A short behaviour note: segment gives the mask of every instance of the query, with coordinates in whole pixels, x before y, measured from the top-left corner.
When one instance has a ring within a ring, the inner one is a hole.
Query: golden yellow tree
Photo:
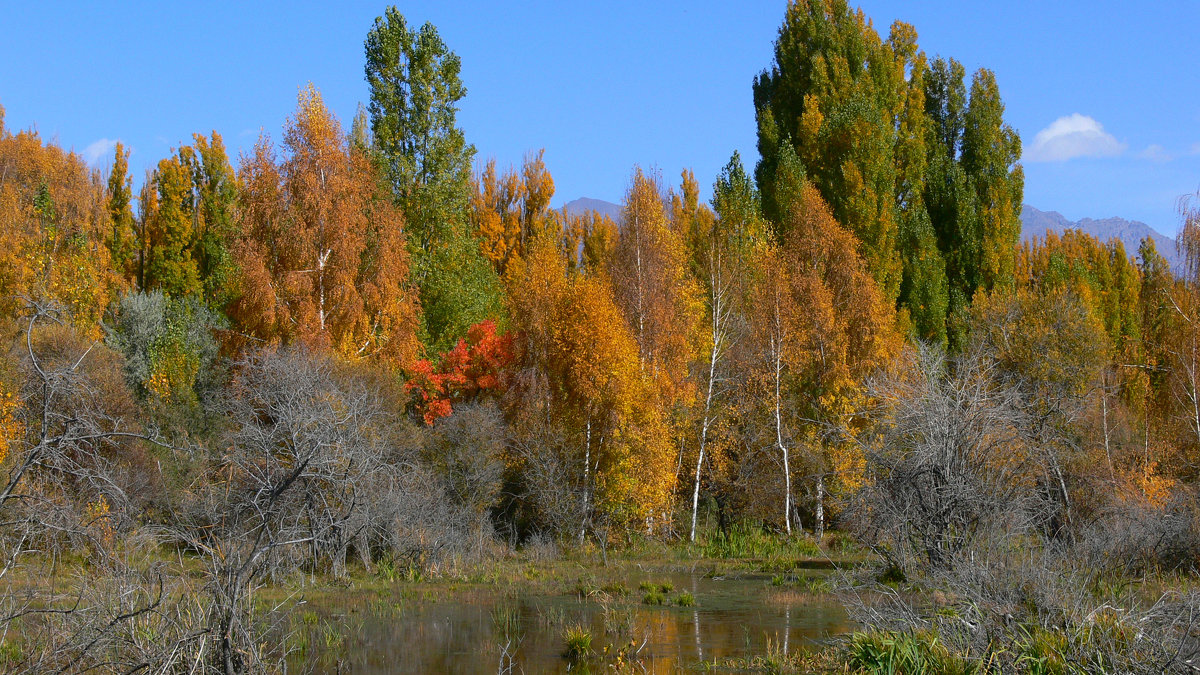
[[[82,158],[51,143],[44,143],[36,132],[22,132],[12,135],[0,126],[0,214],[0,314],[11,316],[22,307],[23,299],[56,302],[68,310],[74,322],[91,336],[98,337],[101,314],[126,283],[114,270],[109,245],[112,229],[104,185],[99,173],[88,168]]]

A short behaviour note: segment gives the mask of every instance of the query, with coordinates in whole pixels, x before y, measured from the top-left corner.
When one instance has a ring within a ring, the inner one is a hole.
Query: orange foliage
[[[453,349],[441,355],[438,369],[427,359],[418,360],[411,368],[406,390],[415,394],[414,407],[426,424],[431,425],[438,419],[452,414],[452,403],[476,400],[489,393],[501,394],[508,379],[509,369],[513,362],[513,341],[510,334],[497,335],[495,322],[489,319],[471,327],[465,340],[461,338]]]
[[[683,240],[668,224],[663,205],[664,200],[657,179],[637,169],[622,210],[623,226],[611,262],[614,295],[632,329],[638,348],[639,363],[668,402],[680,401],[688,395],[684,391],[689,365],[702,328],[703,304],[699,286],[688,272],[687,253]]]
[[[554,193],[554,182],[544,163],[544,149],[526,156],[520,174],[511,169],[498,177],[494,160],[489,161],[482,172],[473,177],[474,190],[470,201],[472,222],[483,254],[495,267],[498,273],[504,274],[511,260],[523,256],[529,240],[551,227],[549,205]]]
[[[316,90],[310,86],[301,92],[296,116],[289,120],[285,134],[286,158],[278,164],[270,140],[262,137],[251,156],[243,159],[239,175],[243,216],[242,239],[234,246],[240,269],[239,296],[229,311],[239,331],[261,341],[296,341],[329,346],[345,358],[375,357],[397,365],[412,361],[416,354],[417,298],[408,284],[409,259],[405,244],[403,219],[386,194],[382,193],[368,157],[350,144]]]

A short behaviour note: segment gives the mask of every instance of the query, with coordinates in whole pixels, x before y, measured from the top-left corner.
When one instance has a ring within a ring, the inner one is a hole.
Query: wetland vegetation
[[[923,53],[911,25],[896,21],[886,36],[842,0],[789,1],[771,64],[752,82],[761,158],[750,171],[735,152],[703,204],[691,170],[667,188],[659,172],[634,168],[618,219],[549,208],[555,185],[539,151],[518,170],[479,164],[454,116],[465,92],[458,58],[429,23],[416,29],[391,7],[369,27],[364,48],[370,99],[345,129],[312,84],[302,88],[278,144],[266,135],[233,167],[219,134],[197,134],[160,161],[135,193],[122,144],[106,176],[34,131],[0,129],[0,666],[11,673],[492,672],[769,672],[998,673],[1195,672],[1200,654],[1200,474],[1200,209],[1183,201],[1184,275],[1171,271],[1148,238],[1136,255],[1078,232],[1018,245],[1022,142],[1007,122],[994,74]]]

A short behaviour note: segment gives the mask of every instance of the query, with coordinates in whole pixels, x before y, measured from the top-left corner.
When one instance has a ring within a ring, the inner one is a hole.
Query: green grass
[[[580,660],[585,659],[593,652],[591,647],[593,638],[591,633],[578,624],[566,628],[563,635],[564,644],[566,649],[565,656],[571,660]]]
[[[659,589],[655,588],[643,594],[642,603],[647,605],[660,606],[667,602],[667,596],[663,594]]]
[[[936,634],[928,633],[860,632],[853,635],[847,644],[848,666],[856,672],[896,675],[914,673],[939,673],[947,675],[974,675],[991,672],[991,665],[964,658],[954,653],[940,642]]]
[[[719,531],[713,533],[698,550],[704,558],[723,559],[751,559],[812,558],[822,556],[822,551],[816,542],[806,537],[784,537],[768,532],[762,528],[751,525],[735,525],[726,533]]]
[[[0,643],[0,665],[13,665],[18,663],[22,660],[23,654],[20,644],[12,640],[2,640]]]
[[[692,593],[683,590],[677,597],[675,601],[677,606],[682,607],[691,607],[695,605],[695,599]]]

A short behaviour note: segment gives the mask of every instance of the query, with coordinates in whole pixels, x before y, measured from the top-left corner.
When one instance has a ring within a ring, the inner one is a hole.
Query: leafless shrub
[[[440,474],[453,501],[474,514],[483,514],[496,504],[502,482],[504,467],[502,454],[506,444],[506,431],[501,413],[493,403],[458,405],[452,415],[439,421],[427,434],[425,456],[426,462]]]
[[[6,402],[4,420],[4,472],[0,479],[0,629],[5,673],[183,671],[202,642],[192,595],[178,587],[182,577],[157,566],[140,570],[123,557],[140,552],[142,542],[133,528],[136,505],[155,489],[155,475],[148,466],[142,444],[156,442],[154,434],[139,430],[136,408],[123,384],[120,359],[104,346],[82,339],[54,307],[31,303],[19,345],[10,358],[19,396]],[[60,554],[76,550],[88,554],[87,572],[70,577],[59,569]]]
[[[864,541],[873,542],[892,563],[904,568],[922,567],[949,568],[974,547],[993,540],[1019,536],[1044,516],[1045,509],[1033,482],[1045,472],[1037,450],[1029,444],[1018,391],[998,385],[991,376],[991,364],[984,358],[961,358],[952,369],[938,349],[924,347],[909,354],[909,362],[894,375],[875,382],[873,392],[881,404],[875,413],[878,424],[864,439],[870,480],[850,510],[847,522],[857,529]]]
[[[227,675],[263,668],[254,633],[256,626],[251,620],[253,589],[269,574],[277,577],[304,564],[335,567],[343,561],[346,548],[357,533],[350,528],[364,526],[353,518],[364,501],[363,489],[372,473],[382,468],[384,411],[373,393],[352,380],[340,379],[330,360],[299,351],[253,353],[241,362],[228,397],[228,415],[233,425],[219,455],[212,457],[210,469],[193,488],[175,520],[174,537],[200,554],[208,568],[208,622],[215,661]]]
[[[919,578],[922,595],[914,596],[912,586],[903,590],[869,582],[846,596],[852,617],[874,629],[905,634],[935,635],[953,654],[990,666],[986,672],[1104,672],[1139,673],[1195,672],[1200,646],[1196,623],[1200,616],[1200,594],[1169,592],[1148,603],[1120,593],[1120,589],[1097,589],[1094,574],[1062,551],[1031,548],[1023,553],[925,574]]]
[[[580,469],[569,464],[566,439],[562,430],[546,425],[538,425],[515,439],[513,445],[521,467],[521,500],[524,512],[522,518],[530,529],[564,540],[578,536],[583,524],[581,506],[583,491],[579,483]]]
[[[914,635],[935,635],[952,653],[1005,673],[1059,662],[1066,672],[1192,672],[1200,650],[1200,595],[1168,593],[1149,603],[1109,579],[1136,569],[1195,557],[1195,515],[1187,499],[1151,513],[1146,505],[1117,507],[1118,501],[1086,527],[1076,523],[1073,537],[1061,537],[1047,522],[1063,512],[1066,490],[1062,473],[1026,392],[1006,374],[996,375],[994,362],[977,352],[964,354],[951,364],[936,350],[925,348],[911,354],[905,367],[875,383],[872,393],[877,397],[876,423],[865,438],[870,482],[859,494],[849,520],[862,540],[875,546],[891,569],[862,569],[844,577],[847,603],[854,618],[875,629]]]
[[[1075,547],[1076,553],[1094,569],[1130,575],[1152,572],[1196,572],[1200,567],[1200,509],[1194,489],[1178,484],[1167,503],[1159,505],[1143,500],[1116,500],[1083,529]]]

